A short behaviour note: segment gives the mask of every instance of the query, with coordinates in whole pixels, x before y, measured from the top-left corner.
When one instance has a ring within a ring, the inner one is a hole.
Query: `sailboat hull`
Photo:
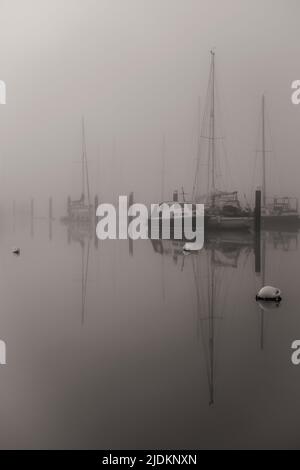
[[[60,219],[64,222],[68,223],[72,222],[85,223],[89,223],[92,219],[93,210],[92,206],[88,206],[83,204],[81,205],[76,205],[76,207],[69,207],[68,211],[68,215]]]
[[[264,228],[280,227],[290,227],[292,226],[297,227],[299,224],[299,216],[296,212],[296,214],[276,215],[264,215],[261,217],[262,221],[262,224]]]
[[[252,224],[251,218],[247,217],[238,217],[218,216],[212,216],[208,218],[206,224],[206,228],[208,229],[229,230],[233,230],[250,231]]]

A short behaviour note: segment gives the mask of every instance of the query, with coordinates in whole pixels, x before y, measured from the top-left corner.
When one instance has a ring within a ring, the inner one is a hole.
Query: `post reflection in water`
[[[258,281],[258,286],[272,285],[272,273],[268,267],[268,253],[267,246],[271,244],[273,250],[291,252],[297,252],[298,246],[298,232],[284,232],[270,231],[268,232],[263,232],[261,243],[261,271],[257,277]],[[280,310],[282,306],[278,303],[273,303],[261,301],[258,303],[260,314],[260,349],[263,350],[265,346],[265,317],[269,311],[271,314],[273,310]]]
[[[295,409],[299,411],[300,374],[290,360],[290,346],[300,333],[297,270],[300,257],[297,232],[262,232],[259,254],[253,234],[223,232],[209,233],[202,251],[183,254],[184,242],[179,240],[136,240],[133,244],[126,240],[96,240],[95,221],[69,221],[62,223],[55,217],[51,221],[53,237],[49,237],[49,224],[39,217],[34,217],[34,239],[30,233],[30,201],[23,210],[27,217],[19,215],[19,204],[15,204],[12,223],[2,234],[2,247],[21,243],[21,256],[17,257],[1,253],[5,270],[2,280],[3,313],[0,327],[11,357],[6,366],[12,373],[0,391],[3,412],[17,406],[25,426],[16,430],[18,442],[25,447],[70,448],[213,448],[276,447],[278,440],[283,448],[293,445],[300,422]],[[255,301],[255,294],[264,282],[282,288],[283,299],[278,309]],[[32,409],[32,383],[40,383],[43,378],[53,389],[39,387],[39,405]],[[3,446],[13,447],[4,425],[0,429]],[[31,358],[30,378],[20,373]],[[16,378],[22,377],[22,395],[17,394]],[[53,408],[65,411],[56,414],[53,423]]]
[[[196,326],[197,339],[201,341],[204,355],[209,395],[209,407],[215,403],[216,337],[220,328],[220,320],[227,320],[224,316],[228,303],[234,302],[234,290],[239,290],[239,285],[233,284],[233,278],[230,273],[232,269],[241,271],[241,276],[246,267],[251,253],[254,255],[253,274],[251,281],[252,297],[255,298],[255,292],[261,287],[272,282],[272,273],[267,272],[267,245],[273,250],[290,252],[298,250],[298,232],[294,231],[287,232],[271,231],[264,231],[261,236],[261,242],[257,246],[257,241],[252,234],[247,235],[227,232],[210,233],[205,242],[204,250],[197,252],[183,253],[184,242],[176,240],[151,240],[154,251],[162,256],[162,260],[166,256],[170,256],[176,265],[180,265],[182,271],[190,269],[187,265],[191,260],[194,281],[197,317]],[[275,310],[280,310],[280,305],[271,302],[253,302],[254,308],[258,308],[260,315],[259,331],[260,349],[264,350],[265,334],[265,316]],[[259,271],[255,272],[258,265]],[[162,282],[164,285],[164,273]],[[181,263],[178,261],[181,256]]]

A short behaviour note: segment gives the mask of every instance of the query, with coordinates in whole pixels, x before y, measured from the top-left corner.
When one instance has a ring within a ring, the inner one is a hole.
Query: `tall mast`
[[[85,151],[85,133],[84,122],[84,118],[82,115],[82,163],[82,196],[84,200],[85,194],[85,159],[84,155]]]
[[[90,198],[89,179],[87,161],[86,147],[85,132],[85,126],[84,117],[82,117],[82,189],[82,193],[85,197],[85,182],[87,187],[88,204],[90,205]]]
[[[211,144],[211,148],[212,182],[212,192],[216,191],[215,190],[215,54],[213,50],[211,52],[211,71],[212,75],[211,94],[211,107],[210,116],[211,132],[210,139]]]
[[[198,186],[199,182],[199,169],[200,165],[201,149],[201,136],[202,132],[201,123],[201,100],[199,96],[198,101],[198,116],[197,137],[197,152],[196,169],[193,186],[192,195],[192,202],[196,202],[199,190]],[[209,183],[207,179],[207,194],[208,192]]]
[[[192,201],[193,199],[194,201],[197,195],[199,175],[200,157],[200,143],[202,137],[208,140],[208,146],[207,150],[208,154],[207,163],[207,199],[210,200],[210,196],[212,196],[212,205],[214,205],[214,199],[213,194],[216,188],[216,163],[215,140],[215,87],[216,89],[215,80],[215,53],[212,49],[210,52],[211,56],[211,61],[208,86],[207,91],[207,96],[204,113],[202,127],[198,141],[198,150],[196,171],[194,180]],[[204,126],[208,123],[208,129]],[[202,135],[208,131],[208,135]]]
[[[164,201],[164,188],[165,170],[165,165],[166,147],[166,141],[165,134],[163,134],[162,138],[161,149],[162,165],[161,184],[161,201]]]
[[[262,186],[262,204],[264,208],[266,205],[266,158],[265,137],[265,95],[263,95],[262,98],[262,171],[263,175]]]

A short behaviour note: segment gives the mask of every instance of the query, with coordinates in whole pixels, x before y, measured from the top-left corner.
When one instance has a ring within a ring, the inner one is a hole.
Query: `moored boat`
[[[82,176],[82,191],[80,199],[76,200],[72,200],[69,196],[67,203],[67,215],[61,218],[62,222],[67,223],[75,223],[88,224],[92,223],[93,217],[93,206],[90,201],[90,196],[89,181],[88,170],[87,157],[85,135],[85,129],[84,120],[82,117],[82,154],[81,158]]]
[[[293,226],[297,227],[299,223],[298,202],[297,198],[285,197],[274,197],[271,203],[267,204],[262,210],[262,223],[264,228],[268,228],[284,226]]]
[[[220,173],[220,163],[217,157],[217,149],[216,142],[223,139],[217,135],[216,114],[215,103],[216,103],[215,58],[215,52],[211,50],[211,63],[206,106],[202,124],[201,132],[199,137],[197,165],[193,188],[193,199],[197,202],[203,202],[205,205],[205,215],[207,219],[206,229],[243,230],[250,230],[252,225],[252,215],[250,210],[243,208],[239,200],[237,191],[227,191],[219,189],[221,185],[217,178]],[[199,194],[200,188],[200,161],[203,152],[200,149],[200,142],[204,142],[207,147],[207,155],[206,162],[201,164],[207,165],[208,171],[206,184],[207,186],[207,191],[204,197]]]
[[[297,198],[288,196],[280,197],[277,196],[272,198],[267,197],[266,168],[266,155],[267,151],[266,146],[266,134],[265,125],[266,117],[265,94],[262,97],[262,107],[261,116],[262,129],[261,133],[262,137],[261,145],[262,163],[262,204],[261,213],[262,227],[267,228],[294,227],[296,228],[299,223],[298,200]]]
[[[244,217],[240,216],[236,217],[225,216],[219,215],[212,215],[208,216],[206,228],[207,229],[233,230],[243,230],[249,231],[252,225],[251,220],[248,216]]]

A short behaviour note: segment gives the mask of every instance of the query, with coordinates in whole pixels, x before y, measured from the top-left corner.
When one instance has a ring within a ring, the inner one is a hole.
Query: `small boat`
[[[274,197],[272,201],[264,207],[262,209],[262,220],[264,228],[279,227],[280,225],[287,226],[297,226],[299,222],[298,203],[298,199],[290,197]]]
[[[267,195],[266,170],[266,144],[265,117],[266,113],[265,108],[265,97],[263,94],[262,99],[262,112],[261,110],[262,118],[261,117],[262,125],[262,145],[261,149],[262,157],[262,201],[261,214],[262,226],[265,228],[277,228],[289,226],[290,227],[297,227],[299,223],[298,200],[296,197],[287,197],[289,196],[268,198]]]
[[[232,217],[220,215],[211,215],[208,217],[206,229],[235,230],[241,230],[250,231],[252,225],[250,217]]]
[[[220,191],[216,191],[211,194],[208,200],[208,206],[205,212],[208,216],[207,227],[209,229],[238,230],[249,230],[252,226],[252,221],[250,212],[242,207],[239,200],[237,191],[230,192]]]
[[[217,156],[217,141],[221,140],[217,133],[217,129],[216,96],[215,63],[215,52],[211,50],[211,62],[207,98],[198,144],[198,150],[197,165],[194,179],[192,200],[205,203],[205,215],[207,219],[205,229],[220,230],[250,230],[253,224],[251,210],[243,209],[239,200],[237,191],[225,191],[220,189],[221,182],[217,182],[220,173]],[[202,186],[200,183],[200,164],[207,166],[208,170],[207,178],[204,183],[207,186],[205,195],[201,195],[200,190]],[[200,148],[201,141],[206,148],[204,153]],[[200,162],[203,154],[208,155],[204,157],[205,162]]]
[[[93,206],[90,202],[90,194],[89,183],[88,168],[86,147],[85,136],[85,131],[84,118],[82,118],[82,157],[81,161],[82,165],[82,190],[81,197],[77,200],[72,200],[69,196],[67,203],[67,216],[63,217],[61,220],[66,223],[80,223],[84,224],[91,223],[92,219],[93,211]]]
[[[79,222],[89,222],[91,218],[93,211],[93,206],[90,204],[86,204],[85,201],[85,196],[83,192],[79,200],[74,200],[68,199],[68,204],[67,210],[68,214],[66,218],[68,221]]]

